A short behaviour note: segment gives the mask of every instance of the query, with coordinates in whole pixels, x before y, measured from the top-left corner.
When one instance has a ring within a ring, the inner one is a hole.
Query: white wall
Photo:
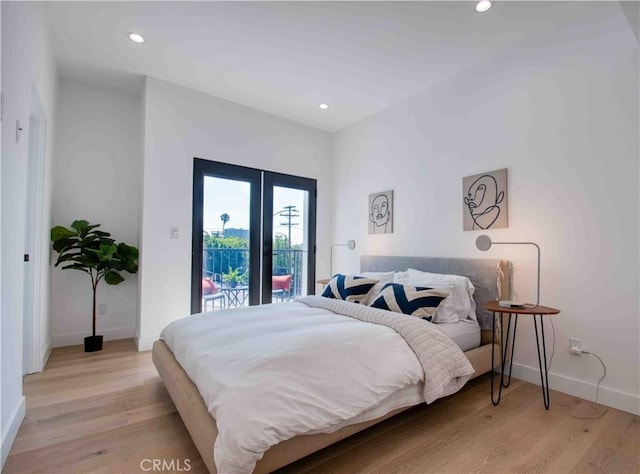
[[[331,134],[152,78],[148,78],[146,85],[144,173],[142,215],[140,297],[141,326],[139,330],[139,349],[149,349],[166,323],[190,314],[190,282],[193,158],[197,157],[318,179],[317,229],[318,255],[317,273],[323,276],[328,270],[328,245],[330,232],[331,150]],[[171,226],[180,228],[180,239],[169,240]]]
[[[1,237],[2,286],[1,291],[0,423],[2,463],[4,462],[24,415],[24,398],[22,394],[22,357],[24,274],[26,189],[28,156],[29,118],[32,108],[32,89],[36,90],[42,104],[47,120],[47,144],[45,152],[45,178],[42,227],[46,230],[40,242],[41,248],[42,265],[46,268],[48,264],[48,234],[51,194],[51,163],[55,106],[56,70],[49,44],[45,7],[43,3],[20,2],[2,2],[2,91],[4,99],[4,111],[2,124],[1,199],[2,210]],[[15,140],[17,119],[24,128],[19,145]],[[39,351],[44,358],[50,343],[48,337],[44,337]],[[48,289],[48,272],[42,272],[40,286]],[[48,331],[48,314],[40,314],[44,330]],[[42,293],[40,308],[47,308],[47,290]]]
[[[140,164],[142,160],[140,144],[141,128],[140,94],[128,94],[98,86],[85,84],[62,77],[58,90],[58,106],[52,219],[54,225],[70,226],[75,219],[85,219],[92,223],[101,223],[100,229],[111,233],[113,238],[135,246],[139,246],[139,190],[141,181]],[[85,336],[91,335],[92,317],[92,294],[89,276],[79,271],[63,270],[51,267],[51,305],[53,346],[81,344]],[[106,340],[133,337],[135,332],[137,307],[137,275],[124,273],[125,281],[115,287],[102,282],[98,287],[97,303],[106,305],[106,314],[98,316],[97,333],[104,335]]]
[[[550,387],[593,400],[602,370],[596,358],[568,354],[568,337],[583,338],[587,350],[600,354],[609,369],[601,387],[600,401],[637,414],[640,407],[639,247],[638,45],[616,3],[610,5],[620,13],[604,16],[600,25],[585,25],[580,31],[548,31],[544,38],[535,38],[512,51],[482,63],[335,135],[333,164],[333,228],[336,242],[354,238],[358,244],[355,252],[336,252],[336,270],[357,271],[360,254],[506,258],[514,261],[516,293],[520,299],[535,300],[535,251],[528,247],[497,246],[486,253],[476,251],[474,241],[481,232],[462,232],[462,177],[506,167],[509,171],[509,229],[487,231],[494,240],[535,241],[542,247],[541,303],[563,310],[555,319],[556,347]],[[394,189],[394,234],[368,236],[366,215],[368,193]],[[539,384],[532,322],[526,321],[519,325],[513,374]]]

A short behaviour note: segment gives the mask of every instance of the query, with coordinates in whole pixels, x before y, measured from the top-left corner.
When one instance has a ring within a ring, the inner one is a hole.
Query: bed
[[[361,272],[384,272],[405,270],[409,268],[437,273],[469,276],[476,289],[474,295],[478,322],[482,329],[479,346],[463,352],[472,369],[468,372],[472,378],[491,370],[491,356],[494,351],[496,362],[500,360],[499,348],[491,344],[491,329],[492,315],[483,310],[484,302],[497,299],[508,299],[510,284],[510,264],[504,261],[485,259],[462,259],[409,257],[362,256],[361,261]],[[213,447],[219,435],[216,420],[211,416],[203,398],[209,400],[208,395],[202,395],[192,380],[201,383],[191,368],[191,378],[176,359],[181,357],[179,353],[175,356],[165,341],[159,340],[153,346],[153,360],[163,381],[208,469],[217,473]],[[376,413],[372,419],[354,417],[328,434],[321,432],[295,436],[277,443],[266,450],[256,463],[254,472],[269,472],[319,450],[413,406],[418,402],[393,409],[385,413]],[[317,297],[310,297],[306,304],[325,304]],[[469,341],[470,334],[461,334],[462,340]],[[205,317],[199,317],[200,324],[206,324]],[[218,421],[224,427],[228,421]]]

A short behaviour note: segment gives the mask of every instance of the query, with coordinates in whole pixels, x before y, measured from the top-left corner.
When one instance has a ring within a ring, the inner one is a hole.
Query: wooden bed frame
[[[505,261],[482,259],[438,259],[422,257],[382,257],[362,256],[361,261],[361,271],[379,271],[404,270],[410,268],[437,273],[448,273],[468,276],[476,287],[475,297],[479,321],[486,327],[487,316],[482,307],[485,301],[496,299],[508,299],[510,292],[510,263]],[[209,414],[205,404],[196,387],[174,357],[170,350],[162,340],[154,342],[152,357],[153,361],[205,464],[211,473],[217,473],[213,457],[213,446],[218,434],[215,419]],[[262,459],[256,464],[255,473],[264,473],[273,471],[356,433],[411,407],[402,407],[376,419],[348,426],[329,434],[300,435],[280,443],[267,450]],[[491,330],[484,329],[482,333],[481,345],[465,353],[475,371],[471,379],[491,370],[491,351],[495,353],[496,368],[501,359],[499,345],[491,345]]]

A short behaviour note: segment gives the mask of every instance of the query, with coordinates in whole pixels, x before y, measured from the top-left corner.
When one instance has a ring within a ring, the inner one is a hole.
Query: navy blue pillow
[[[367,294],[379,280],[370,279],[363,277],[350,275],[336,274],[330,281],[322,294],[323,297],[338,299],[358,303],[366,298]]]
[[[440,304],[444,301],[449,294],[449,292],[445,290],[426,287],[418,287],[393,283],[388,283],[382,289],[378,295],[369,306],[381,309],[411,315],[431,321]]]

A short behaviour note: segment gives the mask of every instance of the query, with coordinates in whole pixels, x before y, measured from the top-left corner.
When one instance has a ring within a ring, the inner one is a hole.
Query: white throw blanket
[[[265,451],[280,442],[302,434],[334,431],[359,414],[374,407],[402,388],[424,382],[424,396],[427,403],[459,390],[474,371],[458,346],[433,325],[416,318],[343,301],[311,296],[287,304],[258,306],[196,315],[173,322],[163,330],[161,336],[200,392],[210,413],[216,420],[219,434],[214,445],[214,459],[219,473],[250,473]]]

